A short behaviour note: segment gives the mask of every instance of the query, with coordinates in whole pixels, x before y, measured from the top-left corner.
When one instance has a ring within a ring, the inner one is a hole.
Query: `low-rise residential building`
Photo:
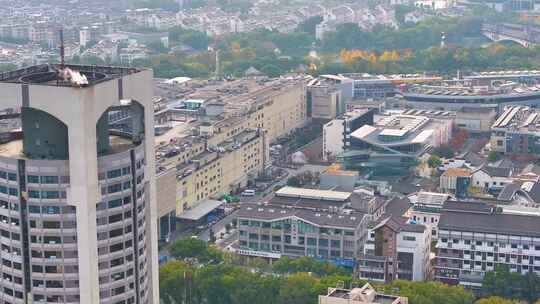
[[[433,239],[437,236],[438,226],[441,211],[444,203],[450,198],[449,194],[430,192],[426,192],[422,191],[408,197],[412,205],[407,214],[411,223],[421,224],[430,228]]]
[[[448,168],[440,177],[440,188],[442,192],[455,194],[458,197],[467,197],[468,189],[471,184],[471,178],[472,174],[471,170],[464,168]]]
[[[512,177],[513,169],[506,167],[498,167],[490,166],[486,165],[475,171],[473,173],[471,177],[471,186],[481,189],[485,191],[494,192],[498,192],[504,188],[504,186],[512,182]]]
[[[481,288],[484,275],[490,271],[494,271],[497,266],[506,266],[513,272],[524,274],[531,272],[540,274],[540,216],[498,213],[495,208],[486,205],[482,203],[466,202],[446,202],[440,217],[435,268],[434,275],[436,279],[449,284],[460,284],[475,289]]]
[[[244,204],[237,213],[238,243],[233,247],[238,254],[245,256],[255,256],[276,259],[282,256],[296,257],[307,256],[325,260],[331,260],[342,265],[354,266],[356,257],[362,252],[365,240],[369,218],[366,214],[351,210],[340,212],[320,211],[301,208],[283,208],[275,206],[267,206],[260,204]]]
[[[423,281],[430,277],[431,270],[429,257],[430,253],[431,235],[431,230],[422,225],[406,223],[406,219],[390,216],[377,223],[376,225],[369,229],[368,237],[364,249],[364,253],[359,259],[358,271],[360,279],[365,279],[382,282],[390,282],[396,279],[402,279],[418,281]]]
[[[363,287],[350,289],[345,289],[344,286],[339,286],[335,288],[329,287],[327,295],[319,295],[319,304],[408,304],[408,298],[406,297],[382,294],[378,293],[368,282]]]
[[[343,152],[346,148],[351,146],[351,133],[355,131],[364,125],[373,125],[374,109],[356,109],[353,111],[347,112],[325,124],[323,127],[323,160],[328,161],[334,159]]]
[[[497,197],[497,201],[510,205],[515,205],[529,207],[540,207],[540,183],[533,181],[521,181],[517,180],[513,182],[505,185],[500,192]]]

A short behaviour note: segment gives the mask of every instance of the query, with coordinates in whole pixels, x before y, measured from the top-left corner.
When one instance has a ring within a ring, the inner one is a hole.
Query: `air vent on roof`
[[[316,213],[315,215],[316,217],[320,217],[322,215],[320,213]]]
[[[252,210],[252,208],[250,207],[245,208],[248,210]]]
[[[285,214],[286,212],[286,210],[281,210],[280,213]]]
[[[332,215],[328,214],[327,216],[328,218],[332,218]]]
[[[270,209],[268,210],[270,213],[274,213],[274,209]]]
[[[352,220],[356,220],[356,217],[353,216],[349,218]]]
[[[262,208],[258,208],[259,213],[260,212],[264,211],[264,209]]]

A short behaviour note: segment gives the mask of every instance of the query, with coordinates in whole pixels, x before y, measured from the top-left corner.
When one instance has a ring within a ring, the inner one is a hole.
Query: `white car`
[[[255,196],[256,193],[255,190],[247,189],[248,190],[244,190],[241,194],[243,196]]]

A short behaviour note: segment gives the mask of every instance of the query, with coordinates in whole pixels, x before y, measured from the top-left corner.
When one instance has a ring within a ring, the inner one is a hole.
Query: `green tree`
[[[323,18],[320,16],[313,16],[299,23],[296,29],[297,32],[302,32],[307,33],[313,36],[315,35],[316,31],[316,26],[322,22]]]
[[[499,153],[495,151],[490,151],[488,155],[488,161],[490,162],[494,162],[498,161],[501,157]]]
[[[454,151],[449,145],[445,145],[434,149],[433,154],[441,158],[452,158],[454,155]]]
[[[485,297],[496,296],[511,299],[520,299],[527,300],[530,304],[536,299],[540,298],[540,278],[534,273],[528,273],[525,275],[515,272],[511,272],[507,266],[498,266],[494,271],[486,273],[486,274],[482,283],[482,293]]]
[[[214,247],[210,246],[205,242],[198,239],[189,238],[185,239],[179,240],[172,244],[170,251],[172,256],[179,259],[190,258],[196,258],[203,263],[211,261],[217,262],[223,259],[222,253]]]
[[[186,278],[192,274],[194,270],[182,262],[178,261],[171,261],[160,267],[159,272],[160,298],[167,304],[182,303],[185,296]]]
[[[287,185],[290,186],[295,187],[299,187],[300,185],[300,181],[298,177],[294,176],[287,178]]]
[[[488,298],[483,298],[476,301],[475,304],[525,304],[519,301],[502,298],[502,297],[493,296]]]
[[[410,304],[438,304],[442,303],[451,304],[472,304],[474,300],[474,296],[471,292],[466,290],[461,286],[451,286],[438,282],[417,282],[401,280],[394,280],[391,284],[380,286],[379,291],[383,293],[397,293],[402,296],[408,297]]]
[[[190,29],[186,29],[180,26],[178,26],[169,30],[169,41],[173,44],[184,44],[198,50],[206,50],[212,41],[212,38],[205,34],[205,33]]]
[[[281,71],[277,66],[273,65],[265,65],[265,66],[261,68],[261,72],[270,77],[276,77],[280,75],[281,73]]]
[[[17,68],[17,66],[13,64],[7,63],[9,64],[0,64],[0,72],[10,71],[18,69]]]
[[[427,162],[428,162],[428,166],[431,168],[438,168],[442,163],[442,162],[441,158],[436,155],[431,155],[433,156],[430,156]]]
[[[279,291],[278,299],[278,303],[283,304],[309,304],[316,303],[317,298],[318,294],[316,294],[314,287],[318,280],[311,275],[304,273],[297,273],[289,276],[285,279]]]

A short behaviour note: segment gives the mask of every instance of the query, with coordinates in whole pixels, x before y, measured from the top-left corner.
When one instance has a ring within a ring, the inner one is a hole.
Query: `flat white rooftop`
[[[317,199],[335,201],[344,201],[348,199],[352,193],[346,192],[327,190],[309,189],[292,187],[286,186],[277,191],[275,195],[282,197],[302,198],[309,199]]]

